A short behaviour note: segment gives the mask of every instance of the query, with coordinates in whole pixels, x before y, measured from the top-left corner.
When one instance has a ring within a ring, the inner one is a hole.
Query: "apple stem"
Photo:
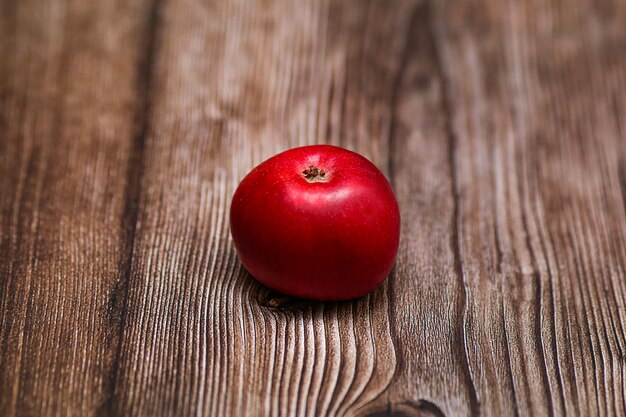
[[[310,165],[307,170],[306,168],[302,173],[304,176],[309,182],[323,181],[327,180],[325,179],[326,171],[323,169],[321,169],[312,165]]]

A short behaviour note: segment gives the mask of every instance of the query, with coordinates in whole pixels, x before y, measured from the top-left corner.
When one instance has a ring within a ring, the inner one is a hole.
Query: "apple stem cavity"
[[[315,166],[311,165],[306,169],[302,173],[305,179],[310,182],[323,182],[327,181],[326,175],[326,171]]]

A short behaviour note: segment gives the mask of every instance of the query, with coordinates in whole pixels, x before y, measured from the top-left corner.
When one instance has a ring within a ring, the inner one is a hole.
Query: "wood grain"
[[[2,40],[2,63],[0,67],[0,159],[0,388],[0,407],[2,415],[90,415],[105,405],[110,394],[120,331],[120,311],[124,303],[125,272],[130,259],[130,238],[133,225],[128,223],[129,203],[132,199],[132,161],[134,137],[138,134],[136,125],[142,113],[140,69],[144,45],[149,39],[145,14],[149,6],[141,2],[21,2],[3,2],[0,14],[0,36]]]
[[[116,396],[120,414],[193,413],[216,415],[298,414],[320,415],[349,414],[378,395],[390,381],[396,364],[387,315],[388,303],[385,289],[352,304],[298,304],[287,309],[269,308],[267,291],[250,279],[237,261],[228,233],[226,215],[230,197],[238,181],[257,163],[281,149],[311,142],[323,142],[328,135],[346,146],[363,143],[359,150],[380,161],[385,162],[390,118],[389,101],[394,68],[398,65],[405,34],[395,30],[397,24],[407,26],[406,9],[388,10],[382,5],[361,9],[352,4],[333,5],[312,3],[276,4],[277,9],[252,7],[246,2],[226,4],[209,9],[202,2],[191,1],[166,4],[154,84],[160,86],[151,115],[145,154],[145,167],[133,261],[127,319],[124,329]],[[369,66],[370,91],[364,91],[347,75]],[[336,133],[331,119],[347,120]],[[389,23],[369,25],[373,15]],[[393,48],[389,54],[376,56],[384,48]],[[198,45],[197,49],[181,49],[180,45]],[[282,12],[291,19],[275,19]],[[206,80],[199,90],[197,80]],[[321,17],[333,15],[331,22]]]
[[[425,416],[626,415],[624,351],[626,347],[626,4],[617,0],[309,1],[266,0],[262,1],[144,0],[101,2],[62,0],[45,2],[1,0],[0,5],[0,285],[0,409],[5,415]],[[374,161],[392,181],[402,210],[402,238],[397,264],[387,283],[370,295],[352,302],[319,303],[290,299],[258,285],[239,264],[228,231],[228,207],[237,182],[256,164],[282,149],[312,143],[330,143],[356,150]]]

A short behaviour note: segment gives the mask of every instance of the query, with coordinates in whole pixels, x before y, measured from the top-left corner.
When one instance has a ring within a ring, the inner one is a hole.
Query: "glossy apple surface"
[[[343,300],[362,296],[379,286],[391,271],[398,251],[400,228],[400,217],[398,205],[390,184],[384,176],[370,161],[358,154],[338,147],[326,145],[315,145],[291,149],[274,156],[254,168],[242,181],[234,194],[230,211],[230,227],[236,250],[244,266],[258,281],[275,290],[293,296],[321,300]]]

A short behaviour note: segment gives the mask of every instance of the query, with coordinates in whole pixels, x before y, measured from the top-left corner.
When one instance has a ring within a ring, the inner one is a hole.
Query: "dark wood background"
[[[0,414],[7,416],[429,416],[626,415],[626,3],[622,0],[451,0],[412,1],[240,0],[0,0]],[[374,161],[393,182],[404,218],[398,262],[389,280],[372,295],[349,303],[317,303],[286,299],[254,282],[237,261],[228,229],[227,214],[235,185],[256,163],[286,148],[313,143],[330,143],[356,150]]]

